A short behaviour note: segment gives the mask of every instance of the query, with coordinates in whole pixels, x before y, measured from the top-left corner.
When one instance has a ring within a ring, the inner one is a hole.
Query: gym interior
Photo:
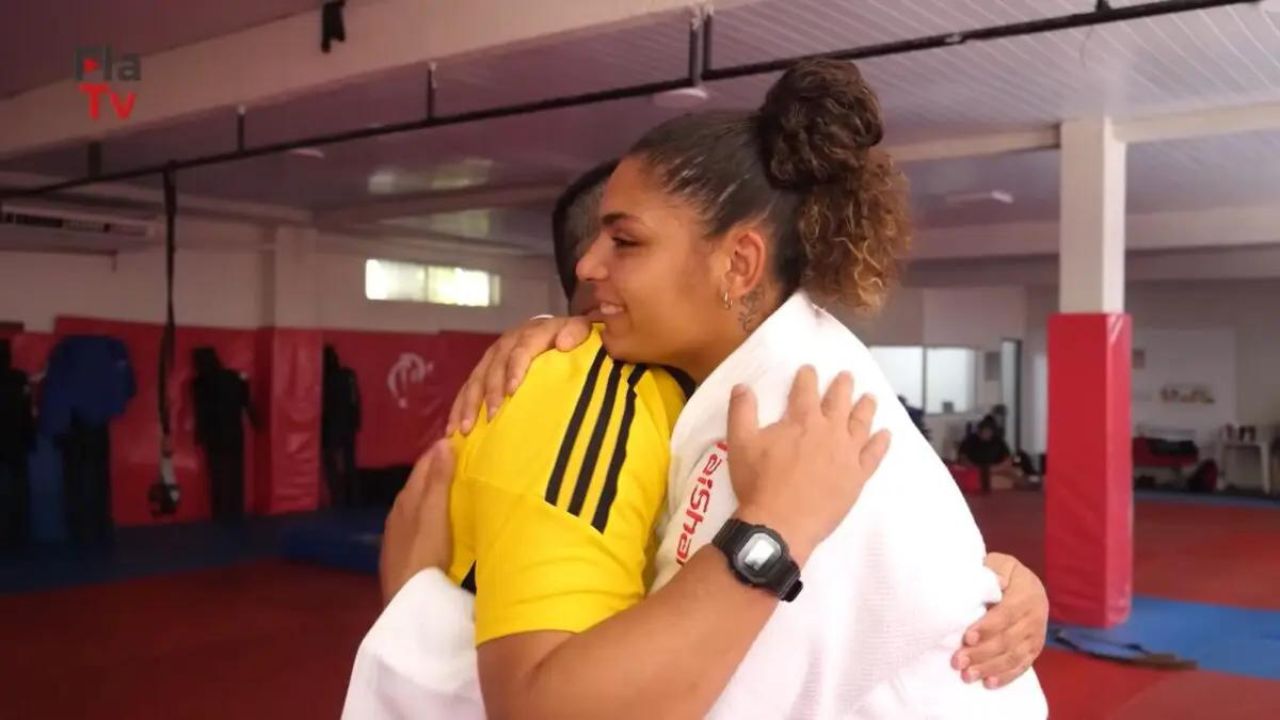
[[[218,3],[6,2],[0,66],[0,456],[4,533],[0,559],[0,716],[19,718],[314,718],[340,715],[357,647],[382,608],[377,572],[382,523],[416,459],[444,432],[451,405],[468,375],[502,333],[538,315],[568,313],[551,246],[552,205],[579,173],[625,152],[645,130],[682,113],[758,107],[770,85],[797,59],[818,54],[855,62],[881,100],[885,150],[908,177],[914,235],[901,279],[878,312],[828,306],[867,347],[964,494],[989,549],[1017,556],[1045,583],[1051,608],[1046,648],[1034,665],[1054,718],[1277,718],[1280,701],[1280,4],[1269,0],[653,0],[637,1],[227,0]]]

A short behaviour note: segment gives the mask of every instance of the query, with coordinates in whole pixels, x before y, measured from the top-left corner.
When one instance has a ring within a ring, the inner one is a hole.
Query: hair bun
[[[878,99],[852,62],[823,59],[801,61],[788,69],[770,89],[759,112],[761,138],[771,180],[782,187],[801,188],[829,183],[858,174],[866,163],[868,151],[883,139],[883,128]]]

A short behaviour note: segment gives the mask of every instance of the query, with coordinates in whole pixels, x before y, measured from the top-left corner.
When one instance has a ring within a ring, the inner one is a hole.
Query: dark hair
[[[878,100],[852,62],[808,59],[790,67],[770,89],[762,106],[757,112],[709,112],[683,116],[663,123],[642,137],[629,153],[646,161],[667,190],[692,202],[703,213],[709,235],[719,235],[740,222],[762,220],[772,234],[774,252],[774,274],[781,284],[784,298],[801,287],[822,298],[843,301],[857,308],[878,308],[910,241],[905,180],[886,154],[873,149],[884,136]]]
[[[573,181],[557,199],[552,215],[552,234],[554,255],[558,274],[567,299],[572,297],[577,283],[575,267],[586,246],[592,241],[599,229],[598,209],[604,185],[619,162],[615,159],[597,165]]]

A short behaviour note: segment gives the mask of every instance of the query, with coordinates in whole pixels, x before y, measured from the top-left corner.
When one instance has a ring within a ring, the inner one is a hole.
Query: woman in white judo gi
[[[782,417],[791,378],[803,363],[815,365],[824,383],[843,371],[853,371],[862,392],[885,398],[894,395],[865,348],[845,327],[814,305],[816,298],[871,308],[880,302],[909,237],[903,186],[889,159],[873,149],[883,135],[875,97],[851,64],[815,60],[799,64],[775,84],[760,112],[692,115],[668,122],[646,135],[624,159],[607,186],[602,205],[603,232],[579,264],[580,279],[594,284],[605,320],[604,344],[615,358],[677,367],[699,384],[674,429],[667,532],[657,556],[658,591],[632,609],[571,638],[538,638],[536,632],[494,640],[480,666],[486,704],[497,715],[584,716],[625,713],[639,698],[673,711],[728,717],[1044,717],[1044,698],[1031,672],[997,692],[964,683],[948,662],[964,631],[1000,593],[995,577],[983,567],[983,541],[949,475],[899,407],[885,402],[874,423],[893,432],[894,443],[856,508],[841,483],[808,468],[759,473],[730,454],[731,479],[720,462],[709,476],[707,458],[725,437],[730,390],[744,382],[754,389],[764,421]],[[754,576],[762,558],[771,568],[795,561],[806,586],[797,598],[794,577]],[[729,519],[769,528],[721,538],[707,547]],[[791,551],[788,559],[760,537],[785,540]],[[696,495],[697,522],[681,518]],[[669,675],[687,664],[699,672]]]

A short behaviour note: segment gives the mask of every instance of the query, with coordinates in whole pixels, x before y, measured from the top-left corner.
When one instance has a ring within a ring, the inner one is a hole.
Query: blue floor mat
[[[1057,625],[1050,629],[1063,628],[1076,641],[1098,641],[1089,645],[1094,649],[1113,647],[1123,656],[1123,645],[1137,644],[1152,652],[1168,652],[1196,661],[1201,669],[1280,681],[1280,612],[1245,609],[1227,606],[1185,602],[1137,595],[1134,599],[1131,617],[1126,623],[1108,630]],[[1068,649],[1051,641],[1052,646]]]
[[[376,574],[378,545],[386,508],[365,509],[250,518],[233,525],[194,523],[117,529],[111,547],[75,547],[64,544],[33,545],[19,552],[0,552],[0,594],[54,589],[83,584],[124,580],[154,575],[211,568],[281,556]]]
[[[281,553],[289,560],[314,563],[353,571],[377,574],[382,532],[386,510],[377,512],[354,512],[315,517],[286,529],[281,538]]]

